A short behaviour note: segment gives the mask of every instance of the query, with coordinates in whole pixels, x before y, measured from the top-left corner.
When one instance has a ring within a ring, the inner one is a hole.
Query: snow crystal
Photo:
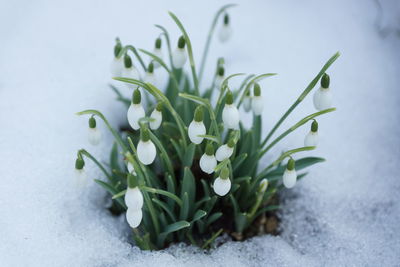
[[[264,127],[266,132],[320,69],[323,63],[338,50],[343,54],[329,71],[336,112],[319,119],[321,141],[318,149],[311,154],[327,157],[327,162],[313,168],[309,175],[294,188],[283,193],[281,236],[262,236],[243,242],[228,242],[208,253],[179,243],[164,251],[144,252],[131,245],[128,228],[123,216],[115,218],[106,209],[105,192],[92,182],[86,190],[78,191],[73,186],[73,169],[76,152],[82,146],[105,162],[113,140],[100,121],[97,125],[104,135],[104,142],[98,147],[91,147],[86,141],[87,119],[73,115],[78,111],[90,108],[100,109],[115,127],[125,121],[124,107],[112,99],[116,98],[107,86],[114,38],[118,35],[123,42],[150,49],[159,32],[152,26],[156,22],[169,28],[174,44],[180,34],[165,12],[172,10],[182,19],[192,39],[197,63],[213,13],[224,1],[95,1],[10,1],[3,3],[0,12],[0,33],[2,37],[0,55],[0,178],[0,266],[283,266],[394,266],[400,264],[400,181],[397,168],[400,154],[399,99],[399,3],[395,1],[248,1],[231,10],[233,38],[223,46],[214,39],[206,73],[209,77],[214,72],[215,58],[225,56],[227,73],[246,72],[251,73],[278,72],[278,76],[267,79],[261,83],[265,100]],[[304,136],[309,131],[308,124],[274,149],[276,154],[286,148],[301,146]],[[311,98],[307,98],[296,113],[283,126],[282,130],[314,110]],[[100,172],[87,160],[87,171],[91,178],[102,178]],[[266,161],[274,158],[267,154]],[[211,82],[206,79],[201,85]]]

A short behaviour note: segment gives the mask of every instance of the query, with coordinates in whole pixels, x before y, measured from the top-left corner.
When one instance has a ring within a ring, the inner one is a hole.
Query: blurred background
[[[292,192],[285,192],[281,215],[282,235],[258,237],[243,243],[228,243],[206,254],[191,247],[179,245],[162,252],[142,252],[129,244],[129,232],[123,218],[112,218],[104,208],[104,191],[93,184],[84,192],[76,192],[72,182],[74,160],[78,149],[84,147],[103,160],[107,160],[112,139],[101,124],[105,138],[101,147],[90,147],[86,142],[87,119],[73,115],[80,110],[92,108],[102,111],[115,127],[125,121],[125,110],[108,86],[110,82],[109,65],[112,59],[114,40],[118,35],[123,43],[151,50],[160,31],[153,24],[159,24],[168,28],[174,46],[180,33],[166,12],[171,10],[181,19],[193,43],[195,60],[198,65],[214,12],[227,1],[132,1],[12,1],[0,0],[0,262],[0,266],[155,266],[180,266],[193,265],[227,266],[398,266],[400,259],[400,207],[399,200],[400,180],[398,169],[400,150],[399,102],[400,62],[400,2],[395,0],[337,1],[233,1],[239,5],[229,11],[233,30],[232,39],[224,45],[213,39],[202,86],[207,86],[215,70],[216,58],[225,57],[227,74],[240,72],[253,73],[277,72],[278,76],[262,81],[265,101],[264,130],[268,130],[311,81],[326,61],[338,50],[342,55],[329,70],[336,112],[320,119],[321,146],[312,155],[325,157],[328,161],[312,169],[309,175]],[[283,150],[299,146],[309,129],[306,125],[264,158],[266,163]],[[310,96],[286,122],[282,130],[314,110]],[[101,174],[88,163],[88,171],[95,179]]]

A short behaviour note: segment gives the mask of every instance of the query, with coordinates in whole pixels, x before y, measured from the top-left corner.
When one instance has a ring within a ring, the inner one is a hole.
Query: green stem
[[[128,46],[125,46],[123,50],[125,49],[126,50],[131,50],[134,54],[138,60],[142,67],[145,72],[147,71],[146,65],[144,63],[142,59],[134,46],[130,45],[126,45]]]
[[[145,186],[140,186],[139,188],[144,191],[156,194],[158,194],[166,196],[172,199],[180,206],[182,206],[182,201],[175,195],[167,191],[166,191],[159,189],[149,187]]]
[[[273,141],[272,141],[270,145],[268,145],[265,149],[260,152],[259,159],[276,144],[285,137],[292,132],[309,121],[319,116],[327,113],[332,112],[336,110],[336,108],[329,108],[331,109],[326,109],[309,115],[305,117],[298,122],[283,133],[279,136]]]
[[[239,108],[241,105],[247,93],[250,89],[250,88],[254,83],[259,81],[265,78],[277,75],[277,73],[267,73],[256,76],[250,80],[250,81],[245,88],[242,94],[241,95],[240,99],[237,106]],[[238,96],[240,93],[240,91],[238,91]],[[243,88],[242,86],[241,88]]]
[[[321,77],[326,71],[336,60],[340,55],[340,54],[341,53],[337,52],[328,60],[317,75],[306,88],[298,98],[279,120],[272,129],[266,137],[262,143],[261,147],[262,147],[268,142],[271,137],[283,122],[297,106],[299,104],[303,101],[303,100],[310,92],[315,86],[317,84]]]
[[[106,176],[111,182],[115,182],[111,175],[109,174],[99,161],[88,152],[84,149],[80,149],[78,153],[82,155],[84,155],[88,158],[92,160],[100,169]]]
[[[203,74],[206,61],[208,54],[209,48],[211,43],[212,37],[214,33],[216,25],[221,14],[228,8],[236,6],[236,4],[229,4],[222,6],[217,12],[215,15],[210,28],[206,42],[200,66],[199,76],[199,80],[200,82]]]
[[[170,40],[168,32],[163,26],[159,25],[154,25],[158,28],[163,32],[163,34],[165,37],[167,44],[168,51],[169,57],[171,68],[173,71],[174,69],[172,58],[172,52]]]

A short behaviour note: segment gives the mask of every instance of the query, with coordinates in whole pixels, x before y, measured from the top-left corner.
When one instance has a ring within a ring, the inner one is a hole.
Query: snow
[[[261,82],[265,96],[264,126],[267,130],[304,88],[332,54],[338,50],[343,54],[329,71],[336,112],[319,119],[320,147],[311,154],[327,157],[327,162],[316,167],[292,190],[285,191],[282,209],[282,235],[257,237],[244,242],[229,242],[208,253],[182,244],[157,252],[143,252],[129,244],[128,228],[123,216],[117,218],[110,216],[105,209],[105,192],[92,182],[87,189],[79,191],[74,187],[74,162],[77,149],[84,147],[101,159],[107,160],[112,138],[99,121],[98,128],[103,131],[104,142],[98,148],[87,145],[87,120],[73,114],[88,107],[101,110],[114,126],[125,120],[124,110],[107,86],[114,38],[118,35],[123,42],[150,49],[159,32],[152,25],[156,23],[167,26],[176,43],[179,32],[165,12],[172,10],[182,19],[192,39],[198,62],[208,27],[215,11],[224,1],[44,1],[2,1],[0,13],[0,33],[2,37],[0,53],[0,178],[0,266],[294,266],[398,266],[400,262],[400,208],[399,199],[400,181],[397,168],[400,154],[399,98],[399,2],[383,1],[379,8],[378,1],[244,1],[230,12],[234,37],[226,44],[213,43],[209,59],[225,56],[227,73],[244,72],[278,72],[278,76]],[[309,130],[308,124],[275,149],[275,155],[286,148],[300,146]],[[311,97],[305,100],[294,115],[284,124],[283,129],[314,110]],[[93,178],[101,177],[100,172],[87,160],[89,176]],[[215,62],[210,60],[206,75],[213,73]]]

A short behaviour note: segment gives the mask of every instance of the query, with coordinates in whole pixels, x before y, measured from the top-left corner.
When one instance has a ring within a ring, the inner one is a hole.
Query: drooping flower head
[[[232,30],[230,26],[230,18],[228,14],[226,13],[223,19],[223,23],[220,29],[219,34],[219,39],[221,42],[225,42],[230,39],[230,38],[232,34]]]
[[[259,84],[255,82],[254,87],[254,95],[251,102],[252,109],[255,115],[261,115],[264,105],[263,99],[261,95],[261,88]]]
[[[229,89],[226,95],[225,104],[222,114],[222,118],[224,123],[224,126],[228,129],[235,129],[233,130],[239,129],[239,112],[237,108],[233,103],[233,95],[232,93]]]
[[[124,65],[123,58],[120,54],[122,47],[120,40],[117,37],[116,42],[116,43],[114,47],[114,57],[110,65],[110,70],[111,74],[113,77],[117,77],[121,76]]]
[[[128,208],[131,209],[137,210],[142,208],[143,204],[143,196],[138,186],[138,182],[136,176],[132,174],[128,174],[128,187],[125,196],[125,203]]]
[[[146,126],[142,126],[140,132],[140,139],[137,148],[137,153],[139,161],[145,165],[150,165],[155,160],[156,154],[156,148],[154,144],[150,139],[150,134],[149,130]]]
[[[75,170],[76,182],[75,182],[78,187],[82,187],[86,185],[88,181],[87,175],[85,169],[84,170],[85,162],[79,152],[76,160],[75,163]]]
[[[127,118],[130,125],[134,130],[138,130],[140,128],[139,121],[141,118],[145,117],[145,112],[142,106],[141,101],[141,93],[139,89],[135,89],[134,93],[133,91],[132,101],[127,113]]]
[[[163,59],[163,54],[161,48],[162,44],[162,40],[159,36],[159,38],[157,38],[155,42],[155,46],[153,52],[154,55],[161,59]],[[160,66],[160,64],[156,61],[154,61],[154,68],[159,68]]]
[[[134,65],[133,65],[131,57],[127,54],[125,54],[124,59],[124,67],[122,73],[122,77],[138,80],[140,79],[140,76],[138,71]],[[126,83],[126,86],[131,89],[133,89],[137,86],[135,85],[130,83]]]
[[[332,95],[330,87],[329,88],[330,83],[330,79],[329,75],[325,73],[322,77],[321,80],[321,84],[320,88],[316,91],[315,91],[313,99],[314,105],[317,110],[324,110],[332,107]]]
[[[158,102],[155,108],[151,114],[150,117],[152,119],[149,124],[151,129],[153,130],[157,130],[160,126],[162,122],[162,102]]]
[[[295,186],[297,179],[297,174],[295,168],[295,161],[291,158],[290,158],[287,164],[287,166],[284,172],[283,177],[283,183],[286,188],[291,188]]]
[[[184,37],[185,36],[181,36],[178,41],[177,47],[176,48],[172,55],[173,66],[177,69],[181,69],[183,67],[187,60],[187,55],[185,49],[186,41]]]
[[[144,82],[149,83],[156,86],[157,81],[156,77],[154,73],[154,65],[153,61],[149,63],[144,80]]]
[[[94,117],[93,116],[89,118],[89,122],[88,137],[89,143],[93,145],[97,145],[100,143],[101,139],[101,133],[96,126],[96,121]]]
[[[319,139],[318,134],[318,124],[316,120],[314,120],[311,125],[311,129],[309,133],[306,136],[304,142],[304,146],[317,146],[318,144]]]
[[[243,107],[246,112],[249,112],[252,108],[252,97],[250,91],[251,90],[246,90],[245,95],[243,101]]]
[[[225,68],[223,66],[219,66],[217,69],[217,72],[215,80],[215,85],[217,89],[221,89],[221,86],[225,78]]]
[[[226,195],[230,190],[231,188],[231,182],[229,178],[229,169],[226,167],[224,167],[221,171],[219,177],[215,179],[213,186],[214,191],[217,195],[222,196]]]
[[[202,171],[209,174],[213,173],[215,168],[217,165],[217,161],[214,155],[214,148],[212,144],[210,143],[208,143],[206,147],[205,153],[204,153],[200,159],[200,160],[199,164]]]
[[[198,106],[195,111],[194,117],[188,128],[188,135],[191,142],[195,144],[200,144],[203,140],[205,138],[198,135],[204,135],[206,134],[206,130],[205,126],[203,122],[203,110],[202,106]]]
[[[222,161],[231,157],[233,153],[235,144],[235,142],[233,138],[231,138],[228,142],[228,143],[221,146],[217,149],[216,153],[215,157],[216,156],[217,161]]]

